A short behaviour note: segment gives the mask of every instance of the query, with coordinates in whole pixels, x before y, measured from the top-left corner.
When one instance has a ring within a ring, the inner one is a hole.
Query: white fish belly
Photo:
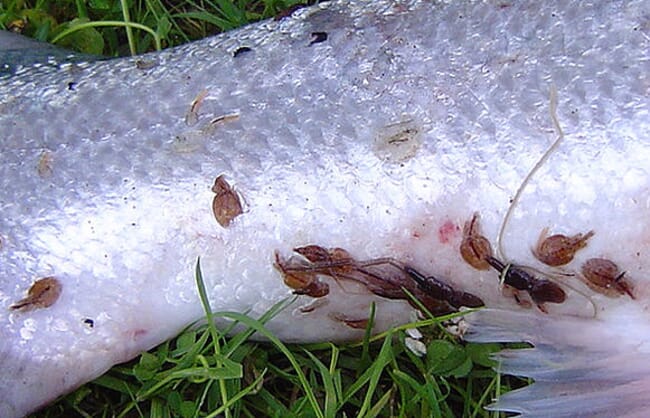
[[[649,1],[624,2],[527,1],[504,4],[489,2],[336,2],[299,11],[290,18],[256,25],[164,52],[131,59],[25,68],[0,83],[0,416],[20,416],[171,337],[203,315],[194,279],[194,267],[199,256],[212,308],[261,314],[292,293],[274,264],[275,256],[290,257],[295,246],[342,247],[359,261],[390,257],[482,298],[490,309],[474,315],[471,338],[484,341],[527,340],[537,344],[536,350],[504,355],[503,370],[537,378],[536,385],[502,400],[496,407],[541,416],[556,402],[555,416],[641,414],[648,408],[650,225],[650,38]],[[267,325],[285,341],[355,340],[364,334],[339,318],[367,319],[370,302],[377,302],[376,331],[413,319],[414,311],[407,302],[378,298],[359,285],[330,283],[330,293],[313,306],[313,297],[301,296]],[[526,186],[501,237],[504,261],[537,268],[539,276],[558,277],[567,297],[565,303],[526,308],[502,292],[496,271],[476,271],[460,257],[464,224],[478,212],[483,235],[496,246],[499,229],[517,189],[558,135],[549,112],[549,92],[557,89],[557,115],[565,137]],[[544,267],[531,252],[544,228],[562,234],[595,233],[571,263],[561,268]],[[633,287],[633,296],[609,297],[593,291],[577,278],[581,265],[592,257],[615,261]],[[223,174],[242,202],[243,212],[224,227],[214,218],[212,185]],[[36,280],[53,276],[61,285],[60,295],[51,305],[30,310],[12,309]]]

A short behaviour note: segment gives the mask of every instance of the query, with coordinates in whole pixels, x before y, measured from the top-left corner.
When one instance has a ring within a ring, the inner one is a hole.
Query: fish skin
[[[649,355],[648,284],[650,120],[649,2],[443,2],[333,2],[305,9],[277,22],[268,21],[157,54],[102,62],[22,67],[0,80],[0,322],[0,416],[22,416],[170,337],[203,315],[194,284],[194,266],[199,255],[212,309],[261,312],[291,294],[273,264],[274,252],[290,257],[292,248],[309,244],[344,248],[357,260],[389,256],[480,296],[490,308],[470,317],[470,339],[478,341],[531,341],[536,349],[502,353],[502,370],[538,379],[533,386],[502,397],[494,408],[534,416],[642,416],[647,409]],[[564,270],[575,271],[590,257],[609,257],[628,272],[636,297],[606,298],[571,280],[566,303],[549,306],[549,315],[521,307],[500,292],[496,272],[478,272],[462,261],[458,250],[463,223],[478,211],[484,235],[494,244],[510,200],[528,172],[557,136],[549,114],[549,92],[553,84],[558,92],[558,117],[566,136],[524,192],[503,235],[506,260],[541,268],[530,251],[543,227],[569,234],[595,230],[595,235]],[[411,319],[413,311],[405,302],[380,300],[350,286],[331,285],[327,304],[303,315],[298,308],[311,302],[305,295],[267,325],[287,342],[356,339],[364,333],[331,318],[334,313],[363,319],[372,300],[377,301],[377,331]],[[224,229],[212,216],[212,184],[223,173],[244,201],[244,212]],[[53,306],[26,312],[10,310],[36,279],[54,275],[64,288]],[[414,133],[408,150],[381,149],[378,141],[407,129]],[[185,122],[190,103],[204,90],[208,90],[193,126]],[[239,118],[211,127],[210,119],[233,114]],[[312,32],[327,32],[327,40],[312,45]],[[150,68],[137,68],[136,59],[152,64]],[[233,56],[242,45],[252,50]]]

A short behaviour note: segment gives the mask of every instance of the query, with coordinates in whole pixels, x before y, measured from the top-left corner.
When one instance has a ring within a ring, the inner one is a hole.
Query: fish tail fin
[[[646,417],[650,408],[650,365],[647,361],[649,348],[647,344],[639,344],[639,332],[649,332],[647,328],[639,329],[639,318],[631,314],[625,322],[602,319],[565,316],[542,315],[531,311],[520,312],[492,309],[486,309],[469,315],[468,320],[470,327],[465,339],[474,342],[504,342],[527,341],[535,347],[524,349],[506,349],[496,354],[495,359],[499,362],[498,369],[502,373],[532,378],[535,382],[529,386],[504,394],[487,408],[491,410],[520,413],[522,417],[642,417]]]

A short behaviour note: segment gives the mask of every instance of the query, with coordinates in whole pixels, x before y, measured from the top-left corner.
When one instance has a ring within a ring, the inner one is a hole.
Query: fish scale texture
[[[491,309],[468,318],[474,324],[470,338],[483,341],[528,340],[538,345],[534,350],[503,354],[503,369],[539,379],[533,387],[505,396],[495,408],[534,415],[573,416],[624,411],[638,417],[646,408],[648,346],[649,197],[650,119],[649,2],[436,2],[340,1],[302,9],[289,18],[265,22],[160,53],[108,61],[21,66],[0,80],[0,359],[0,416],[20,416],[173,336],[203,315],[194,280],[194,267],[199,256],[212,308],[260,315],[292,293],[273,264],[275,254],[289,258],[293,248],[310,244],[343,248],[359,261],[389,256],[481,297]],[[549,92],[555,87],[558,95],[557,115],[566,136],[523,192],[502,237],[505,260],[528,265],[548,274],[575,273],[588,257],[606,257],[628,272],[636,297],[607,298],[590,290],[573,275],[566,280],[567,303],[548,305],[548,315],[521,306],[501,291],[495,271],[477,272],[463,261],[458,250],[464,223],[478,211],[484,235],[495,245],[502,220],[519,185],[558,135],[549,114]],[[376,331],[411,320],[414,313],[407,303],[374,297],[361,286],[330,284],[330,294],[315,305],[304,295],[267,324],[284,341],[358,340],[364,333],[336,318],[365,319],[371,302],[377,302]],[[530,253],[544,227],[560,233],[596,232],[571,265],[555,271],[540,265]],[[241,198],[245,211],[227,227],[219,226],[212,212],[212,184],[222,174]],[[56,276],[63,288],[54,305],[26,312],[10,309],[38,278]],[[620,344],[600,344],[604,337]],[[315,32],[328,34],[317,43]]]

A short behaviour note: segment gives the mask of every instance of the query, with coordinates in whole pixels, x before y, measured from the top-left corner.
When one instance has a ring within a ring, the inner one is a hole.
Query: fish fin
[[[543,315],[533,312],[517,312],[493,309],[486,309],[469,315],[468,320],[470,327],[465,339],[474,342],[508,342],[523,341],[531,343],[534,347],[523,349],[506,349],[494,355],[499,364],[496,368],[502,373],[532,378],[535,382],[529,386],[503,395],[487,408],[490,410],[520,413],[522,417],[613,417],[645,417],[650,409],[650,400],[647,396],[650,385],[650,365],[647,361],[649,347],[638,346],[638,336],[626,338],[626,324],[601,319],[564,316]]]

